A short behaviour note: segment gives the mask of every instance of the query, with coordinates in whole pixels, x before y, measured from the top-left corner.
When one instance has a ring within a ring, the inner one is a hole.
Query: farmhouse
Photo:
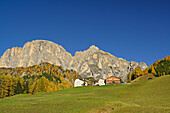
[[[106,79],[106,84],[113,84],[113,80],[115,83],[115,84],[119,84],[121,80],[120,78],[113,76],[110,77]]]
[[[100,85],[98,86],[105,85],[105,80],[101,79],[100,79],[96,81],[95,81],[94,85]]]
[[[87,86],[87,82],[85,80],[81,79],[76,79],[74,83],[74,87],[75,87],[83,86],[84,82],[86,87]]]

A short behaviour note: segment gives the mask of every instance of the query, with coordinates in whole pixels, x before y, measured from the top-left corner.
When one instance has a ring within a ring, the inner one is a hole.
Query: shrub
[[[115,84],[115,81],[112,81],[113,84]]]

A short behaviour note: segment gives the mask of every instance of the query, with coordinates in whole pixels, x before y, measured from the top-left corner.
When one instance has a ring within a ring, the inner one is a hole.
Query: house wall
[[[99,79],[99,83],[98,81],[99,85],[105,85],[104,80],[103,79]]]
[[[101,79],[97,80],[99,81],[95,81],[94,85],[100,85],[98,86],[105,85],[105,80]]]
[[[76,87],[83,86],[84,81],[77,79],[76,79],[74,83],[74,87]],[[85,82],[85,86],[87,86],[87,82]]]
[[[112,84],[113,82],[114,80],[116,84],[120,83],[120,79],[116,77],[108,77],[110,78],[106,79],[106,84]]]

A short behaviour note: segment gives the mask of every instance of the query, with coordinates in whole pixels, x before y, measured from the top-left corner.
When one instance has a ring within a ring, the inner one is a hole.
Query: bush
[[[83,85],[84,87],[86,83],[84,81]]]
[[[126,82],[127,83],[131,83],[131,80],[127,79]]]
[[[115,81],[112,81],[113,84],[115,84]]]

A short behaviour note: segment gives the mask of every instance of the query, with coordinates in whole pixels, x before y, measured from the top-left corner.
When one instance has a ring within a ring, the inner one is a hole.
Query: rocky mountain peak
[[[94,45],[93,45],[91,46],[90,46],[88,50],[97,51],[100,49]]]
[[[63,47],[51,41],[43,40],[34,40],[30,42],[28,42],[26,43],[23,48],[26,46],[26,47],[30,46],[34,46],[41,47],[48,45],[50,45],[52,46],[50,47],[55,46],[58,48],[63,49],[61,50],[66,51]]]
[[[134,61],[129,62],[124,59],[115,57],[115,56],[101,50],[97,47],[94,45],[90,46],[87,50],[83,51],[76,52],[75,56],[74,57],[69,53],[61,46],[53,42],[44,40],[33,40],[35,41],[28,42],[22,47],[24,48],[16,47],[7,50],[0,59],[0,67],[8,67],[6,68],[13,67],[25,67],[35,65],[39,65],[39,64],[44,62],[48,62],[51,64],[62,66],[64,69],[69,68],[67,69],[72,69],[76,71],[80,74],[85,77],[93,77],[97,79],[99,78],[103,78],[105,79],[113,75],[119,77],[124,81],[126,81],[128,73],[133,71],[136,67],[141,67],[142,71],[143,70],[148,66],[144,63],[138,63]]]
[[[35,41],[28,42],[22,47],[24,48],[16,48],[8,49],[3,55],[0,60],[0,67],[25,67],[34,65],[39,64],[43,62],[48,62],[52,64],[58,65],[62,65],[64,69],[65,68],[68,67],[70,62],[72,59],[72,55],[66,51],[63,47],[55,43],[50,41],[40,40],[33,40]]]
[[[77,51],[75,54],[74,58],[77,57],[81,56],[83,58],[88,56],[89,55],[94,53],[95,52],[99,51],[99,48],[93,45],[91,46],[86,50],[82,51]]]

